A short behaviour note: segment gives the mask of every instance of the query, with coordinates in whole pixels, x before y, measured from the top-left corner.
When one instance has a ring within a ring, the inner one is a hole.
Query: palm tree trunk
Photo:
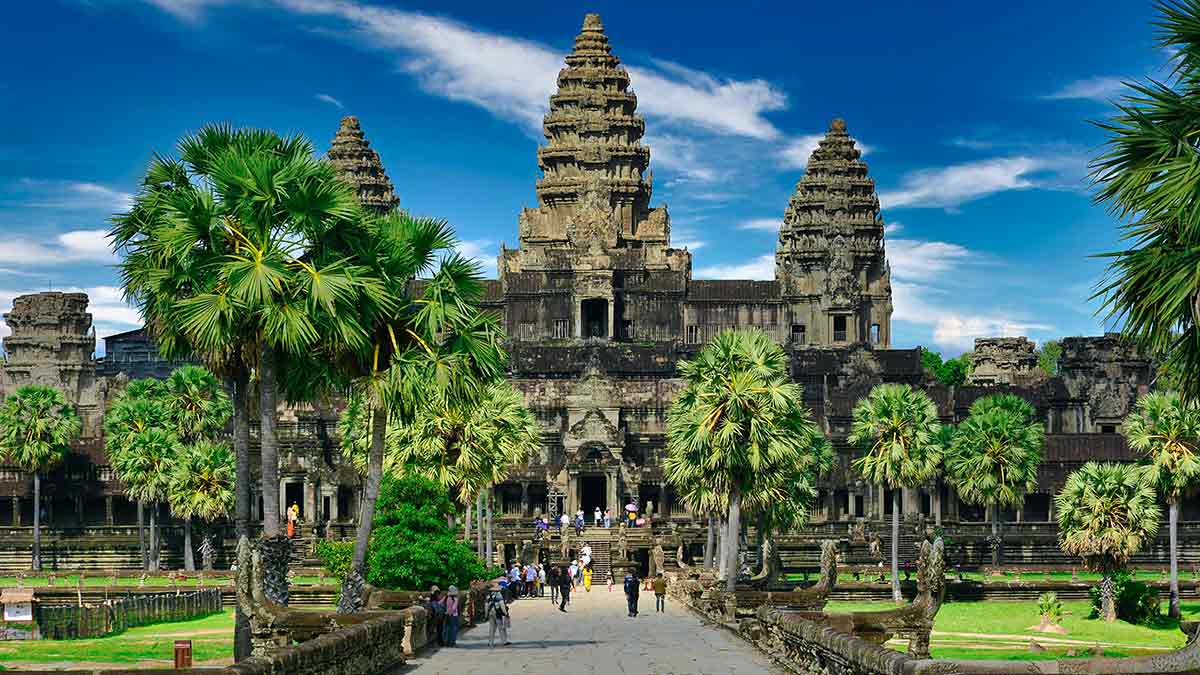
[[[1177,619],[1181,617],[1178,578],[1178,563],[1177,528],[1179,505],[1178,498],[1172,498],[1169,503],[1169,526],[1170,548],[1170,586],[1169,617]]]
[[[151,502],[150,515],[149,535],[150,543],[150,560],[151,570],[156,572],[160,570],[159,551],[159,545],[157,524],[158,502]]]
[[[467,504],[467,506],[464,521],[464,542],[470,544],[472,537],[472,513],[474,509],[474,504]]]
[[[278,464],[279,460],[276,427],[277,390],[276,371],[276,354],[274,348],[264,342],[260,347],[259,353],[260,401],[259,407],[260,423],[261,486],[263,502],[263,524],[265,537],[275,537],[281,534],[280,522]]]
[[[1114,598],[1114,584],[1111,571],[1106,569],[1103,574],[1101,586],[1102,614],[1106,622],[1115,622],[1116,618],[1116,614]]]
[[[190,516],[184,519],[184,567],[185,571],[195,571],[195,565],[192,544],[192,524]]]
[[[484,495],[482,489],[477,493],[476,500],[476,514],[477,518],[476,537],[476,552],[479,557],[483,559],[484,551],[484,532],[485,528],[484,517]]]
[[[371,445],[366,478],[360,510],[360,518],[357,529],[352,568],[362,574],[370,540],[376,504],[382,480],[387,414],[381,407],[376,406],[373,412]]]
[[[41,544],[40,521],[41,502],[40,485],[40,472],[33,472],[34,484],[33,529],[32,569],[35,571],[41,571]]]
[[[942,500],[943,490],[942,492],[943,481],[940,475],[935,481],[934,488],[936,492],[936,499],[931,495],[931,506],[934,510],[935,524],[935,528],[942,528]]]
[[[494,497],[492,488],[489,486],[486,498],[486,514],[487,526],[485,560],[486,564],[490,567],[494,564],[493,523]]]
[[[993,510],[991,528],[993,546],[992,555],[992,565],[997,571],[1000,565],[1000,548],[999,529],[1000,507],[998,502],[993,505]]]
[[[899,549],[900,527],[899,528],[902,494],[902,489],[898,487],[893,487],[893,503],[891,543],[891,565],[893,596],[894,602],[899,604],[903,601],[900,587],[898,565]]]
[[[735,592],[738,572],[737,559],[740,528],[740,513],[741,495],[738,486],[733,486],[730,496],[727,537],[729,541],[727,545],[728,563],[728,573],[726,581],[726,591]]]
[[[244,536],[249,537],[252,508],[249,439],[250,402],[249,391],[249,375],[247,369],[243,368],[232,379],[233,447],[235,455],[235,505],[234,514],[235,536],[239,539]],[[250,618],[242,610],[240,603],[235,603],[234,662],[249,658],[252,651]]]
[[[708,517],[704,564],[705,568],[712,568],[714,561],[715,527],[715,516],[709,515]]]
[[[145,529],[145,521],[144,502],[138,499],[137,506],[138,534],[139,548],[141,556],[142,570],[149,570],[149,563]]]

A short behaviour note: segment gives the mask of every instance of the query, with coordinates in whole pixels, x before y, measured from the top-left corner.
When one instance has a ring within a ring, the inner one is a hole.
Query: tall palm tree
[[[164,383],[164,401],[167,411],[175,426],[175,431],[182,443],[189,444],[206,439],[212,439],[223,434],[232,413],[230,397],[224,390],[219,380],[206,368],[194,365],[184,365],[174,370]]]
[[[126,486],[127,492],[136,499],[150,505],[150,565],[153,570],[160,570],[160,540],[158,522],[160,505],[168,500],[171,475],[181,448],[178,438],[171,431],[158,427],[151,427],[129,437],[128,445],[124,446],[115,454],[109,454],[110,463],[115,473]]]
[[[1103,255],[1111,260],[1105,280],[1098,286],[1095,297],[1103,299],[1102,309],[1112,322],[1149,352],[1160,354],[1177,378],[1180,396],[1192,402],[1200,396],[1200,278],[1195,273],[1200,256],[1200,118],[1195,102],[1200,95],[1200,0],[1164,0],[1157,3],[1157,46],[1173,55],[1173,69],[1166,81],[1129,82],[1113,117],[1097,125],[1109,135],[1104,152],[1092,162],[1092,177],[1098,189],[1095,197],[1126,223],[1121,227],[1126,248]]]
[[[0,454],[17,467],[33,474],[34,481],[32,569],[41,570],[41,546],[40,519],[41,503],[40,482],[41,474],[60,464],[70,452],[70,442],[78,436],[82,427],[80,419],[59,390],[47,386],[25,385],[8,397],[0,408]]]
[[[937,440],[939,424],[936,406],[926,393],[903,384],[883,384],[876,387],[854,407],[852,430],[847,440],[863,449],[865,454],[854,462],[855,467],[865,479],[877,485],[891,487],[893,494],[891,556],[893,597],[896,603],[902,602],[898,573],[899,543],[899,525],[902,489],[922,486],[937,475],[942,459],[942,449]]]
[[[249,373],[252,369],[258,384],[265,535],[280,535],[278,452],[275,421],[281,367],[331,343],[364,347],[370,339],[357,317],[361,306],[391,307],[390,301],[368,270],[337,252],[339,242],[367,235],[354,188],[339,178],[331,165],[315,158],[311,144],[301,137],[282,137],[268,130],[209,126],[179,142],[179,158],[155,157],[130,211],[115,218],[111,234],[114,247],[125,254],[120,266],[125,294],[140,308],[164,355],[197,354],[221,373],[234,377],[238,412],[234,438],[238,469],[237,521],[245,523],[249,516],[249,467],[248,463]]]
[[[163,381],[152,378],[134,379],[115,396],[113,402],[106,408],[103,421],[106,454],[111,466],[117,456],[133,451],[134,441],[140,434],[150,429],[170,431],[172,427],[164,400]],[[149,569],[151,565],[144,535],[144,524],[145,502],[137,498],[138,512],[139,547],[142,553],[143,568]]]
[[[1016,507],[1022,504],[1025,494],[1037,488],[1037,470],[1041,462],[1044,442],[1044,427],[1035,417],[1034,408],[1021,398],[1011,394],[997,394],[980,398],[971,405],[969,417],[958,426],[945,459],[945,470],[962,500],[991,508],[993,566],[999,566],[1001,547],[999,529],[1001,507]]]
[[[1157,534],[1161,517],[1153,484],[1148,480],[1143,467],[1126,464],[1090,462],[1068,476],[1063,488],[1055,500],[1058,517],[1060,546],[1066,554],[1080,556],[1088,567],[1103,574],[1101,588],[1102,610],[1106,622],[1116,621],[1112,575],[1126,564],[1129,559]]]
[[[209,523],[227,516],[234,504],[235,459],[228,445],[206,440],[202,440],[181,447],[169,474],[168,497],[173,513],[184,521],[185,544],[185,569],[192,571],[195,567],[192,545],[192,519],[198,518]]]
[[[1152,392],[1139,399],[1135,409],[1126,419],[1123,426],[1123,432],[1131,447],[1146,455],[1148,475],[1168,503],[1170,544],[1170,616],[1177,619],[1180,615],[1178,580],[1177,526],[1180,502],[1183,496],[1195,488],[1200,477],[1200,456],[1197,444],[1200,440],[1200,406],[1182,400],[1176,393]]]
[[[814,446],[824,440],[803,404],[801,387],[789,381],[787,354],[761,330],[733,330],[720,333],[693,360],[680,362],[679,371],[687,383],[668,411],[668,456],[664,463],[665,478],[682,493],[694,490],[699,481],[709,481],[716,499],[727,498],[726,590],[732,591],[736,588],[738,541],[743,500],[750,495],[748,506],[757,508],[773,499],[788,499],[795,488],[787,480],[807,476],[812,483],[819,468],[814,461]]]

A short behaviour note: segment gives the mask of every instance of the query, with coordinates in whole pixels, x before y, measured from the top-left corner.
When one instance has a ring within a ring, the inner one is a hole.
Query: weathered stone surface
[[[357,117],[347,116],[342,119],[340,127],[333,139],[328,154],[329,159],[343,177],[353,184],[364,207],[378,213],[385,213],[398,206],[399,200],[377,152],[370,147],[370,142],[366,140]]]

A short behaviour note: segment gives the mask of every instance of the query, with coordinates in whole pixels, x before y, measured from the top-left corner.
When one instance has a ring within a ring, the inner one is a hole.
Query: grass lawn
[[[1165,619],[1155,626],[1139,626],[1120,621],[1110,624],[1098,619],[1089,619],[1090,605],[1087,601],[1063,601],[1065,634],[1038,633],[1028,629],[1040,623],[1037,605],[1034,601],[949,602],[942,606],[936,619],[931,644],[932,654],[938,658],[975,659],[1009,659],[1026,660],[1062,658],[1072,649],[1077,652],[1098,644],[1106,656],[1128,656],[1157,653],[1182,647],[1186,638],[1179,630],[1177,621]],[[870,611],[895,607],[889,602],[831,602],[826,607],[826,612]],[[1182,607],[1185,618],[1200,618],[1200,602],[1183,602]],[[1031,653],[1028,648],[1031,638],[1046,648],[1045,652]],[[902,642],[893,642],[889,646],[904,651]]]
[[[234,614],[231,608],[218,613],[199,619],[131,628],[120,634],[96,639],[22,641],[0,642],[0,666],[10,663],[86,662],[91,663],[126,664],[157,660],[170,665],[173,659],[173,644],[175,639],[192,639],[193,658],[196,662],[233,657],[232,637]]]

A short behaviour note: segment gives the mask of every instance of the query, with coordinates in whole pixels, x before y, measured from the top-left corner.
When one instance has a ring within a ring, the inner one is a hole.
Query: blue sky
[[[534,204],[540,122],[559,69],[586,12],[600,11],[615,51],[629,69],[647,125],[657,204],[669,204],[676,243],[694,251],[695,278],[772,278],[777,225],[817,135],[839,116],[864,147],[883,202],[895,297],[894,346],[928,345],[950,355],[965,351],[977,335],[1024,334],[1037,340],[1102,331],[1088,297],[1104,266],[1088,257],[1116,245],[1116,222],[1090,198],[1085,167],[1104,139],[1087,121],[1107,116],[1121,79],[1161,76],[1167,55],[1154,48],[1149,2],[1094,3],[1009,1],[1001,12],[986,3],[598,3],[385,3],[374,0],[46,0],[8,6],[0,43],[0,308],[22,291],[76,288],[91,292],[99,336],[137,326],[137,313],[122,303],[103,235],[108,215],[123,208],[153,152],[170,153],[177,138],[211,120],[304,133],[324,152],[343,114],[357,114],[395,183],[402,205],[416,213],[447,218],[492,276],[499,243],[515,246],[518,209]]]

